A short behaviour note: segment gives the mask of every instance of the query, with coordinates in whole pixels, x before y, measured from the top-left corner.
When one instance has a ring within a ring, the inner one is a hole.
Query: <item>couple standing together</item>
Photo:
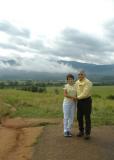
[[[77,107],[77,116],[79,131],[77,134],[77,137],[82,137],[83,135],[85,139],[89,139],[90,138],[91,130],[91,115],[92,103],[91,94],[92,82],[86,78],[86,75],[84,71],[80,71],[78,74],[78,79],[74,84],[74,76],[71,74],[66,75],[67,83],[64,88],[64,97],[63,104],[64,122],[64,136],[67,137],[71,137],[72,135],[71,130],[73,125],[74,117],[76,109]],[[85,121],[84,119],[85,117]]]

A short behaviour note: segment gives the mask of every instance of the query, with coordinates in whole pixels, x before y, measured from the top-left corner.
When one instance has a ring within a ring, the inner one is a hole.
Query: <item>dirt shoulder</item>
[[[32,159],[32,153],[34,144],[37,142],[37,138],[42,134],[44,127],[45,126],[50,124],[52,124],[50,125],[59,123],[57,119],[35,119],[17,118],[12,119],[6,118],[1,120],[0,131],[0,152],[0,160],[28,160]]]

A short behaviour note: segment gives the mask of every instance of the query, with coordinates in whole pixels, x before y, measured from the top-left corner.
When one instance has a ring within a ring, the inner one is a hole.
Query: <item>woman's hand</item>
[[[74,96],[73,98],[72,96],[72,100],[76,101],[77,99],[78,98]]]

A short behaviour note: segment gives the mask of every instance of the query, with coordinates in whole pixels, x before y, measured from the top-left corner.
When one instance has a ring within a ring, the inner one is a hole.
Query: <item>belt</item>
[[[91,98],[91,96],[89,96],[89,97],[77,100],[80,101],[84,101],[92,99]]]

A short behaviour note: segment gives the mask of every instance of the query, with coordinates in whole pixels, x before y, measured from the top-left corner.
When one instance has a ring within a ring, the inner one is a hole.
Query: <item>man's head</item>
[[[86,75],[84,70],[82,70],[78,72],[78,77],[81,82],[85,77]]]

